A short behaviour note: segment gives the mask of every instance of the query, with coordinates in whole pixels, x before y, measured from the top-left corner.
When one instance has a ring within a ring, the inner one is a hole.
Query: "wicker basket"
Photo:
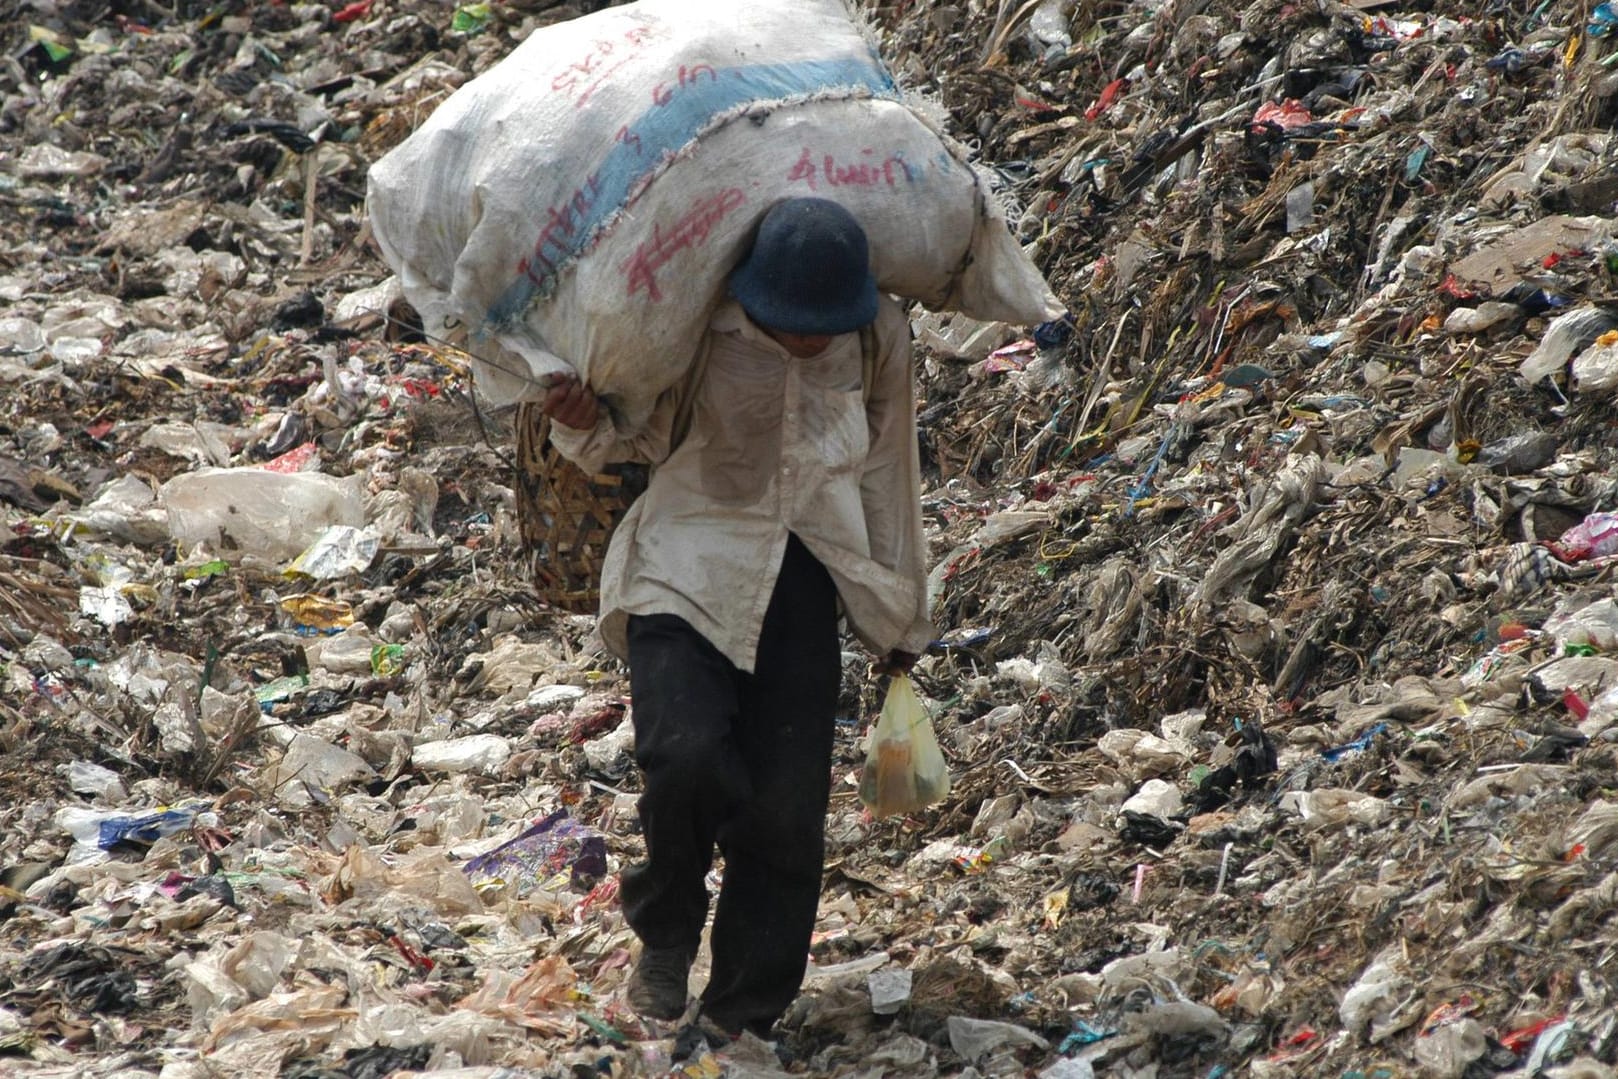
[[[613,465],[601,474],[588,474],[561,455],[549,441],[550,420],[535,403],[527,402],[518,406],[515,422],[517,465],[516,487],[519,528],[531,565],[531,575],[540,598],[552,607],[576,613],[595,613],[598,605],[601,567],[611,532],[646,485],[646,469],[636,465]]]

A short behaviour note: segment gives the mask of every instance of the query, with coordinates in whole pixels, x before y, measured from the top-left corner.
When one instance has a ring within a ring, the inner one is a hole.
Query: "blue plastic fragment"
[[[1522,50],[1513,47],[1506,49],[1496,56],[1485,62],[1485,67],[1490,70],[1503,71],[1509,74],[1516,74],[1534,62],[1534,58]]]
[[[1075,1023],[1075,1029],[1061,1043],[1058,1048],[1058,1053],[1065,1056],[1078,1049],[1116,1035],[1118,1030],[1099,1028],[1081,1020]]]
[[[1169,442],[1169,436],[1165,435],[1153,459],[1138,483],[1130,490],[1124,516],[1133,518],[1136,505],[1139,500],[1147,496],[1151,490],[1153,480],[1165,457]]]
[[[1590,36],[1600,38],[1610,35],[1618,25],[1618,10],[1615,10],[1612,4],[1604,2],[1600,4],[1592,11],[1587,23],[1587,32]]]
[[[101,821],[99,826],[98,845],[102,850],[110,850],[123,841],[150,845],[167,836],[184,831],[192,827],[198,816],[210,806],[209,801],[199,800],[161,809],[146,814],[118,817]]]
[[[1346,744],[1321,751],[1321,757],[1329,762],[1335,762],[1353,753],[1361,752],[1369,748],[1376,737],[1387,732],[1388,728],[1386,723],[1378,723],[1363,734],[1357,739]]]
[[[984,643],[991,639],[994,630],[990,627],[960,627],[946,633],[933,642],[933,646],[944,648],[965,648]]]
[[[1059,348],[1067,344],[1074,332],[1074,322],[1071,314],[1067,314],[1060,319],[1042,323],[1033,330],[1033,339],[1037,348],[1042,351]]]

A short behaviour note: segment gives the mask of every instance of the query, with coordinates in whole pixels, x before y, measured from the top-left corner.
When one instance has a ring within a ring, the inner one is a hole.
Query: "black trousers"
[[[645,779],[639,806],[648,860],[623,871],[621,893],[626,920],[647,947],[696,950],[708,908],[707,877],[716,845],[724,856],[724,874],[711,936],[712,973],[703,997],[703,1012],[729,1030],[766,1031],[793,1000],[801,985],[817,908],[824,862],[824,829],[840,665],[835,587],[823,566],[792,536],[766,613],[754,673],[742,672],[684,620],[672,615],[633,616],[627,627],[637,761]]]

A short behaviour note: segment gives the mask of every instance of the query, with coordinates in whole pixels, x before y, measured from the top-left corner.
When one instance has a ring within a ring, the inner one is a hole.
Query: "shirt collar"
[[[711,318],[710,325],[713,330],[724,333],[733,333],[745,340],[775,351],[788,358],[792,358],[792,354],[779,342],[762,330],[746,313],[739,302],[733,299],[724,300]],[[829,353],[839,338],[847,335],[833,335],[833,343],[822,355]]]

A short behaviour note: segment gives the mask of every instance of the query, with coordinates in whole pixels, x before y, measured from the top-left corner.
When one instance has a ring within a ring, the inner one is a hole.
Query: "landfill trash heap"
[[[701,1075],[1164,1077],[1617,1075],[1618,593],[1613,393],[1618,390],[1618,70],[1609,4],[1185,3],[964,0],[870,7],[877,43],[900,83],[936,100],[1070,317],[1035,330],[915,309],[926,509],[939,640],[914,673],[950,772],[948,797],[926,810],[873,820],[858,800],[863,741],[883,698],[856,649],[847,654],[824,890],[805,989],[770,1042],[686,1045],[623,1003],[632,940],[617,905],[616,871],[641,854],[627,678],[581,618],[540,604],[518,536],[510,412],[482,400],[465,356],[424,332],[366,235],[366,169],[531,32],[595,4],[491,3],[90,4],[37,0],[0,25],[0,541],[0,1075],[202,1077]]]

